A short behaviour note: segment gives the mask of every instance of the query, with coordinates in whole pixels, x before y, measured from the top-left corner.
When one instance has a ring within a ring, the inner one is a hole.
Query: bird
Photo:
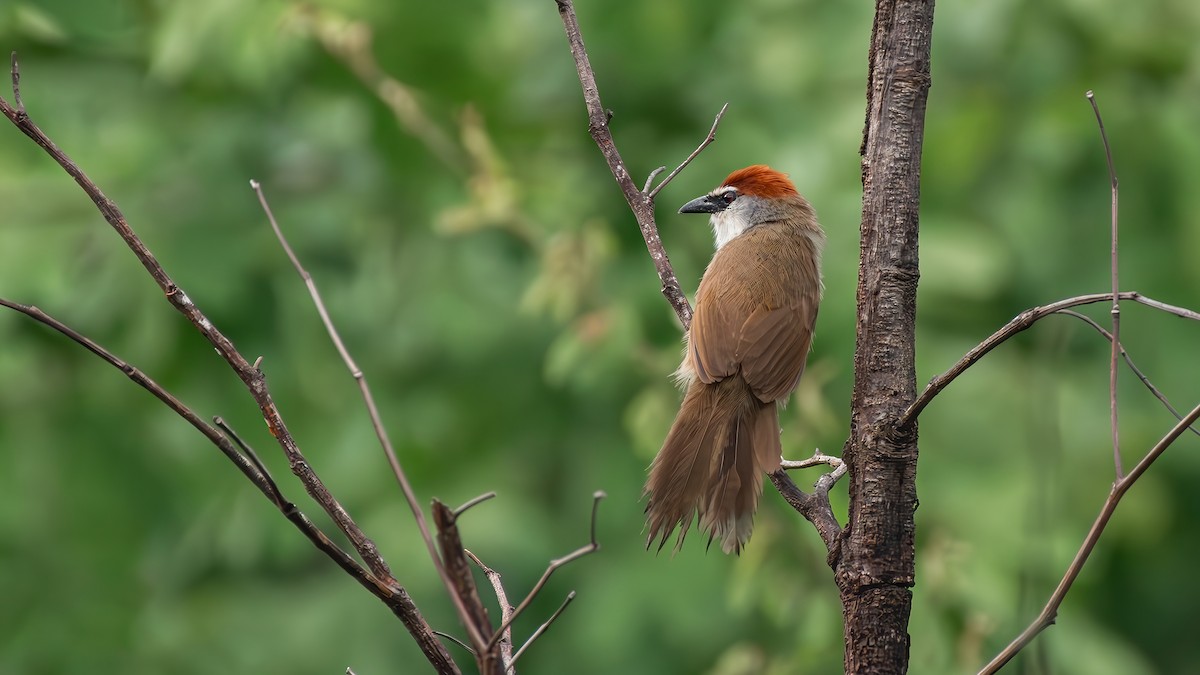
[[[778,409],[796,388],[806,364],[823,289],[821,259],[826,237],[809,202],[798,192],[788,176],[765,165],[753,165],[734,171],[714,190],[681,206],[680,214],[709,213],[716,249],[698,285],[692,322],[686,335],[684,360],[674,376],[686,393],[662,447],[651,464],[643,495],[646,499],[647,549],[657,540],[659,552],[672,532],[679,528],[674,551],[679,551],[694,520],[708,535],[708,545],[719,538],[723,552],[739,554],[750,537],[765,474],[779,470],[782,458]]]

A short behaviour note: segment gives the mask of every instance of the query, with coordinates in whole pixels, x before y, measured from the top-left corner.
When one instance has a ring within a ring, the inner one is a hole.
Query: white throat
[[[750,226],[750,222],[746,219],[744,210],[728,208],[713,214],[710,219],[710,224],[713,230],[715,241],[715,245],[718,250],[730,241],[747,230]]]

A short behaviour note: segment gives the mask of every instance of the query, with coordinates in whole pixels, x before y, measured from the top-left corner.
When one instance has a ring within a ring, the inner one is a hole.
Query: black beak
[[[689,201],[679,209],[679,213],[715,213],[723,209],[725,206],[711,195],[706,195]]]

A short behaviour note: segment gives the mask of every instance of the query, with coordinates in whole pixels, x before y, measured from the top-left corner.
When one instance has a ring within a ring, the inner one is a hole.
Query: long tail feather
[[[713,539],[720,539],[724,552],[740,552],[751,534],[754,514],[762,491],[763,474],[777,469],[781,460],[776,407],[774,403],[763,403],[753,396],[744,380],[736,375],[714,384],[692,383],[662,449],[652,464],[645,490],[647,498],[648,549],[657,538],[660,551],[671,532],[679,528],[675,549],[679,549],[693,521]]]

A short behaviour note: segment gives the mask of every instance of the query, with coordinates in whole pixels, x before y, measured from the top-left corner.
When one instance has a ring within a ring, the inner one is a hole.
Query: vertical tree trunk
[[[915,474],[918,450],[916,427],[898,428],[897,419],[915,398],[915,298],[919,274],[917,250],[920,166],[926,101],[930,80],[930,49],[934,4],[933,0],[878,0],[871,42],[866,124],[861,152],[864,190],[861,232],[855,377],[850,438],[844,453],[849,469],[849,518],[834,570],[843,605],[846,644],[845,667],[847,673],[901,673],[907,670],[910,640],[907,630],[914,579],[914,512],[917,505]]]

